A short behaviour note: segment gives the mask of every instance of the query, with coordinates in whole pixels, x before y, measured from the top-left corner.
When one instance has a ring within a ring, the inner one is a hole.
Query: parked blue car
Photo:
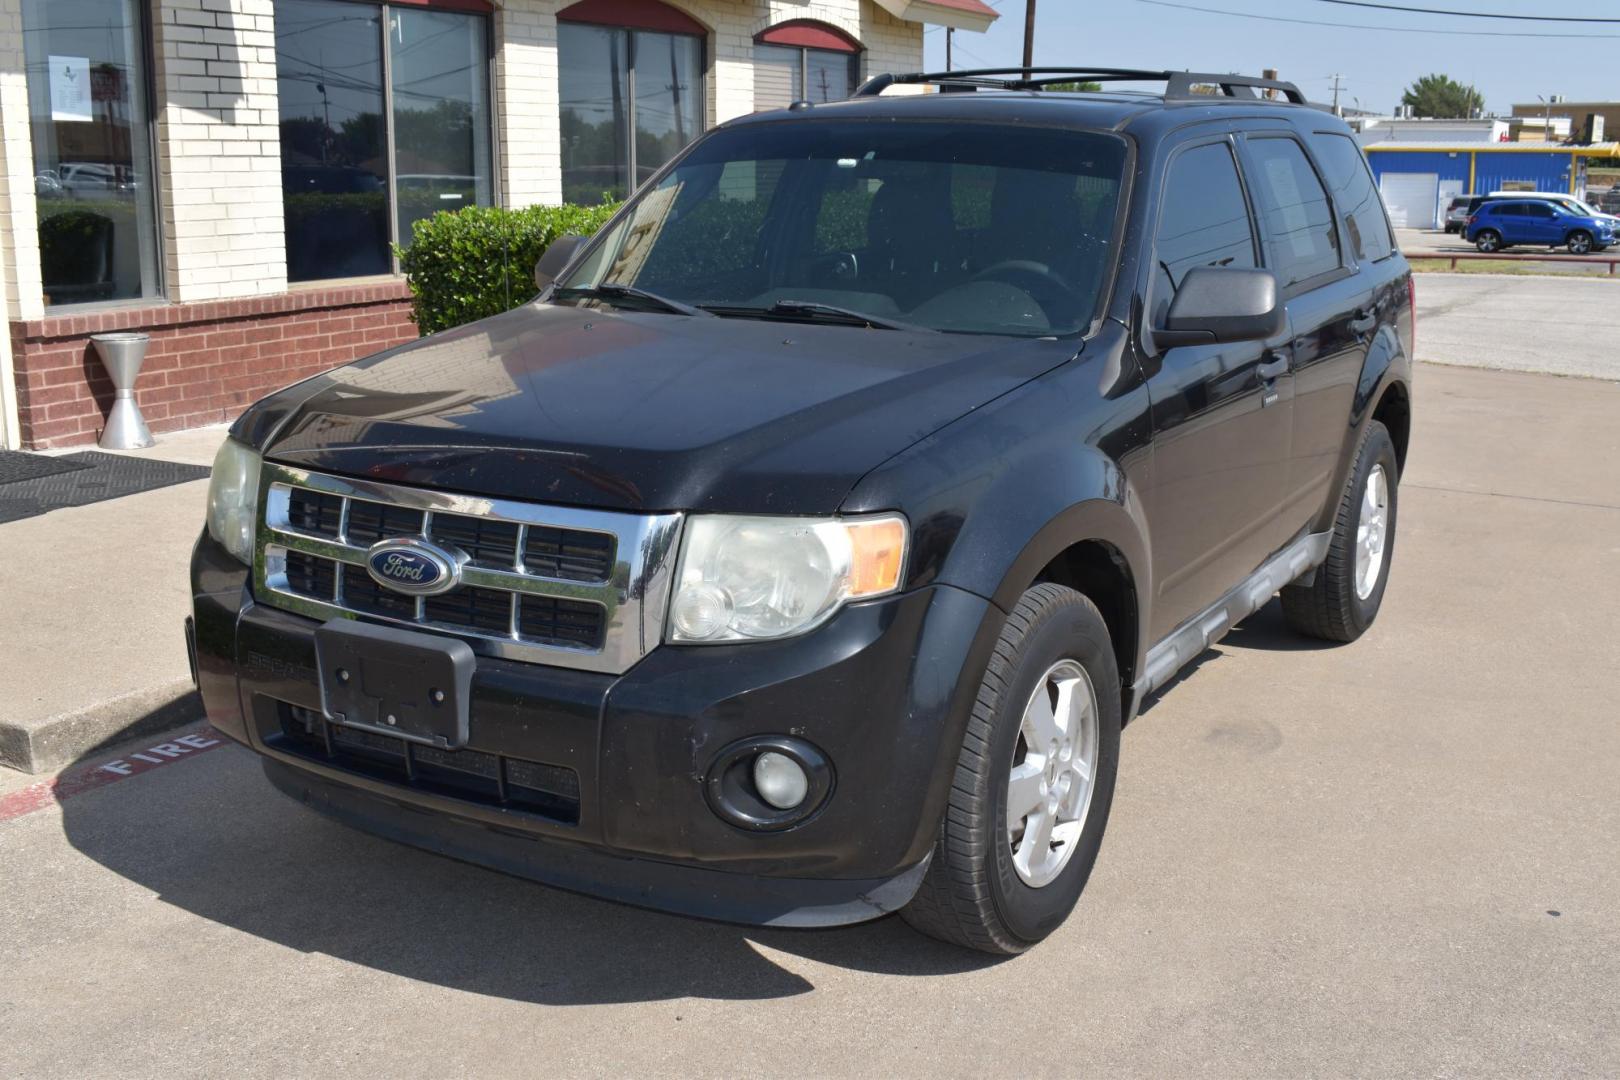
[[[1482,252],[1494,252],[1512,245],[1527,245],[1551,247],[1565,246],[1571,254],[1584,254],[1605,249],[1617,240],[1612,225],[1607,219],[1573,213],[1562,206],[1543,200],[1516,201],[1504,199],[1484,202],[1468,220],[1464,237]]]

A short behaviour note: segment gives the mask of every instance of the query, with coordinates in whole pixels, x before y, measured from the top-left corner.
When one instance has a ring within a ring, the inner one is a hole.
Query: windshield
[[[832,308],[933,330],[1035,336],[1073,334],[1089,325],[1113,257],[1113,237],[1125,146],[1119,137],[1091,132],[919,122],[840,121],[749,124],[720,131],[698,144],[658,185],[643,192],[557,291],[620,284],[727,316],[804,319],[830,316]]]

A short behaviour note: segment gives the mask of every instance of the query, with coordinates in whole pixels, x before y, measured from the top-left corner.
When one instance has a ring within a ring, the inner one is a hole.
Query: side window
[[[1350,137],[1336,133],[1318,132],[1312,134],[1312,144],[1325,172],[1334,201],[1342,215],[1352,251],[1359,260],[1377,261],[1393,253],[1394,244],[1387,217],[1363,153]],[[1452,199],[1450,210],[1458,210],[1469,202],[1466,198]]]
[[[1230,148],[1226,143],[1214,143],[1191,148],[1174,157],[1164,182],[1158,229],[1155,241],[1155,286],[1153,290],[1153,322],[1159,326],[1174,294],[1189,269],[1205,266],[1252,268],[1256,266],[1253,231],[1246,202]]]
[[[1528,203],[1523,205],[1523,212],[1526,216],[1539,219],[1550,219],[1555,216],[1553,209],[1548,203]]]
[[[1268,261],[1284,289],[1340,267],[1336,232],[1325,190],[1299,144],[1290,138],[1250,138],[1247,149],[1255,167],[1251,182],[1265,238]]]

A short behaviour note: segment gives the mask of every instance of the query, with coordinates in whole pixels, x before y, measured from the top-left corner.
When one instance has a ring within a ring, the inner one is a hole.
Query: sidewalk
[[[32,773],[49,772],[95,748],[174,726],[202,714],[189,674],[181,622],[189,611],[188,568],[191,547],[204,521],[206,481],[195,481],[78,507],[71,507],[0,525],[0,645],[6,693],[0,699],[0,764]],[[133,456],[208,465],[226,433],[224,425],[163,435],[152,449],[127,452]]]

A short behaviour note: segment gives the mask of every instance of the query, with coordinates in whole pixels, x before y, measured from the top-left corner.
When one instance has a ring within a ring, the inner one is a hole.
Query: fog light
[[[792,809],[803,802],[809,791],[809,778],[798,762],[783,754],[768,750],[756,758],[753,768],[754,785],[760,796],[765,802],[779,810]]]

